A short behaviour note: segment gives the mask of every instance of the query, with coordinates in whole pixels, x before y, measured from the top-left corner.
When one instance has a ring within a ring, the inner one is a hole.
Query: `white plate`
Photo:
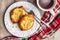
[[[39,27],[40,26],[36,21],[35,19],[34,24],[32,28],[26,31],[21,31],[19,28],[17,23],[13,24],[11,21],[10,16],[10,11],[14,8],[20,6],[21,6],[25,7],[26,11],[30,12],[28,11],[32,10],[38,18],[41,18],[40,12],[39,11],[35,6],[28,2],[22,1],[18,2],[15,3],[10,6],[9,7],[6,12],[4,18],[4,22],[7,29],[10,33],[18,37],[27,37],[31,36],[35,31],[36,33],[36,31]]]

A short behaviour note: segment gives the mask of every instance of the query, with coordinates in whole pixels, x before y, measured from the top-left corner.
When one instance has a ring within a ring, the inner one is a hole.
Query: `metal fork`
[[[34,15],[34,19],[40,24],[40,19],[36,16],[32,10],[29,12],[27,13],[29,14],[33,14]]]
[[[41,24],[41,22],[45,24],[46,26],[50,27],[49,24],[47,24],[36,16],[32,10],[29,12],[27,13],[29,14],[33,14],[34,16],[35,21],[36,20],[38,24]],[[42,27],[39,27],[39,31],[40,29]],[[44,28],[46,28],[45,26]]]
[[[41,22],[48,26],[47,24],[36,16],[32,10],[29,12],[27,13],[29,14],[33,14],[36,21],[40,24]]]

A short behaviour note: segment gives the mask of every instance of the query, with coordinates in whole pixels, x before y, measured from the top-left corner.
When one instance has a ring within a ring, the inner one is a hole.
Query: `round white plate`
[[[16,23],[14,24],[11,22],[10,15],[11,10],[15,8],[16,7],[23,6],[26,10],[26,11],[30,12],[28,11],[32,10],[38,18],[41,18],[40,12],[39,11],[35,6],[28,2],[23,1],[17,2],[13,4],[10,6],[9,7],[6,12],[4,18],[4,22],[6,27],[9,32],[15,36],[20,37],[27,37],[31,36],[35,31],[36,33],[36,31],[39,27],[40,26],[36,21],[35,19],[34,24],[32,28],[26,31],[21,31],[19,28],[18,24]]]

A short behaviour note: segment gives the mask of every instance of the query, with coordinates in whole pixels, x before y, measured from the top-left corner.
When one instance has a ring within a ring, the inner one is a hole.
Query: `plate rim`
[[[10,6],[13,6],[11,5],[16,4],[20,2],[27,2],[27,3],[31,4],[36,8],[37,8],[38,12],[39,11],[37,7],[36,6],[29,2],[25,1],[20,1],[18,2],[16,2],[12,4],[9,6],[8,7],[6,11],[5,10],[4,19],[4,24],[8,32],[13,35],[16,36],[16,35],[15,35],[8,30],[5,23],[5,15]],[[41,16],[41,15],[40,14],[40,16]],[[18,37],[19,36],[17,36],[17,37]]]

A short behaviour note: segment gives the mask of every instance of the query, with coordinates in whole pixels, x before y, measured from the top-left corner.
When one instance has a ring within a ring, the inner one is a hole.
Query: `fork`
[[[34,19],[40,24],[41,24],[41,22],[48,26],[47,24],[36,16],[32,10],[29,12],[27,13],[29,14],[33,14],[34,15]]]
[[[38,24],[41,24],[41,22],[45,24],[47,26],[50,27],[49,24],[47,24],[36,16],[32,10],[29,12],[27,13],[29,14],[33,14],[34,16],[35,21],[36,20]],[[46,28],[45,25],[44,27],[40,27],[39,28],[37,31],[39,32],[39,30],[42,30],[45,28]],[[44,28],[42,29],[41,28],[42,28]]]
[[[33,14],[34,15],[34,19],[40,24],[40,19],[36,16],[32,10],[29,12],[27,13],[29,14]]]

